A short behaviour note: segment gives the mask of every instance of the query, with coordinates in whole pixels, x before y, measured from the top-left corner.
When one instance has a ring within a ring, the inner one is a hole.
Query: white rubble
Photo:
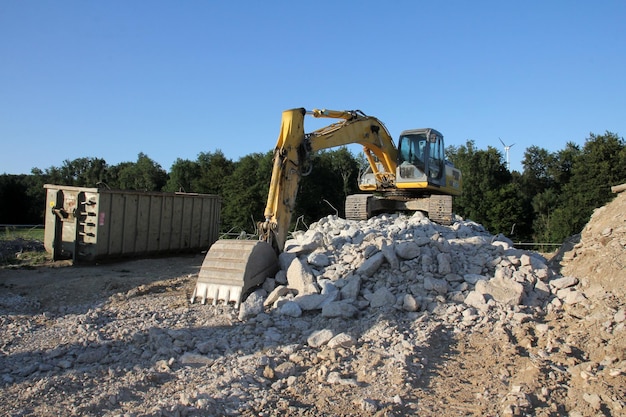
[[[491,236],[480,224],[458,219],[452,226],[441,226],[418,213],[412,216],[400,215],[383,215],[359,222],[328,216],[315,223],[305,232],[297,232],[286,244],[286,253],[281,255],[281,269],[275,279],[278,283],[282,275],[287,275],[287,289],[272,293],[265,305],[275,305],[279,298],[290,299],[293,295],[314,297],[293,300],[305,311],[320,310],[325,317],[352,317],[359,311],[369,308],[398,308],[409,312],[428,310],[432,300],[442,298],[448,303],[472,306],[484,315],[490,308],[522,306],[549,308],[560,303],[583,303],[582,295],[574,290],[579,281],[572,277],[561,277],[549,268],[545,259],[535,253],[516,249],[512,241],[502,235]],[[320,297],[320,292],[332,293],[333,297]]]

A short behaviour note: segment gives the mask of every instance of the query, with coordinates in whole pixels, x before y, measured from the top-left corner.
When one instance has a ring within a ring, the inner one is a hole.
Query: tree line
[[[602,135],[590,134],[582,147],[570,141],[561,151],[550,152],[539,146],[531,146],[525,150],[522,164],[523,172],[509,171],[502,153],[497,148],[478,149],[472,140],[463,145],[446,147],[446,157],[462,171],[464,193],[454,200],[454,213],[483,225],[493,234],[501,233],[516,241],[559,243],[570,236],[580,232],[595,208],[602,206],[613,197],[609,187],[626,182],[626,142],[615,133],[606,132]],[[136,161],[109,166],[104,159],[87,157],[64,161],[60,167],[34,168],[29,175],[0,174],[0,224],[43,224],[45,205],[44,183],[61,185],[143,191],[188,192],[220,195],[222,199],[222,232],[253,232],[257,221],[262,220],[272,168],[273,152],[248,154],[236,161],[227,158],[220,150],[199,153],[197,160],[177,159],[168,172],[144,153],[139,154]],[[354,155],[346,147],[317,153],[313,158],[311,175],[302,178],[294,220],[306,224],[330,214],[342,216],[345,196],[358,192],[357,179],[365,161],[362,154]]]

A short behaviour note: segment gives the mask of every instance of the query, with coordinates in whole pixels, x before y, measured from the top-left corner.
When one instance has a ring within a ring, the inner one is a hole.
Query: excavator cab
[[[433,129],[415,129],[413,130],[403,131],[398,142],[398,165],[396,177],[396,182],[399,188],[426,188],[430,185],[437,186],[441,185],[443,178],[445,160],[444,153],[444,144],[442,134]]]

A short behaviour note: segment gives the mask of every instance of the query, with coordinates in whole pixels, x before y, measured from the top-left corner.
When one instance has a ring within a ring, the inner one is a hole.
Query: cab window
[[[400,159],[399,163],[407,162],[417,167],[421,170],[424,170],[425,162],[425,153],[427,145],[427,138],[425,134],[413,134],[411,135],[403,135],[400,139],[399,143]]]

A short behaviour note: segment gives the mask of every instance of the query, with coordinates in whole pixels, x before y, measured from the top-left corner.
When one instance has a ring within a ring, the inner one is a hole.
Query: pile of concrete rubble
[[[516,249],[512,241],[502,235],[493,236],[475,222],[459,220],[452,226],[442,226],[432,222],[419,212],[410,217],[403,215],[382,215],[360,223],[329,216],[315,223],[305,232],[300,232],[286,244],[285,252],[280,255],[281,270],[242,304],[239,317],[243,319],[256,315],[269,307],[287,316],[298,317],[305,311],[319,310],[323,317],[355,317],[363,309],[387,307],[404,310],[408,312],[433,311],[453,305],[465,306],[461,312],[464,322],[469,324],[499,305],[536,307],[548,309],[586,301],[583,293],[576,289],[578,278],[557,275],[549,268],[546,260],[536,253]]]

